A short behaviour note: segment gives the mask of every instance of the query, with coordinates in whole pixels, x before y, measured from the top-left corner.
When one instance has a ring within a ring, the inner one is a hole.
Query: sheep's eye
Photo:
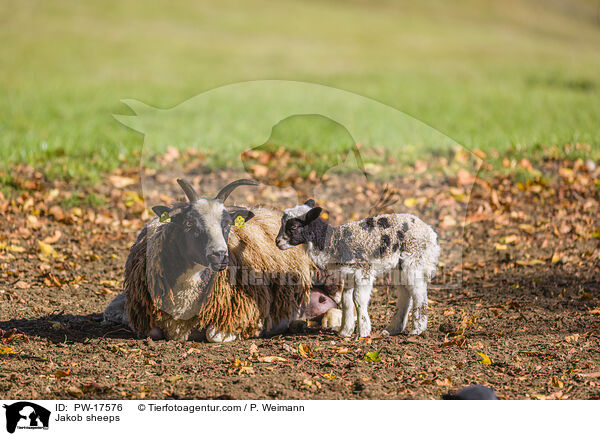
[[[190,220],[186,220],[185,223],[185,225],[187,228],[191,228],[193,226],[193,222]]]

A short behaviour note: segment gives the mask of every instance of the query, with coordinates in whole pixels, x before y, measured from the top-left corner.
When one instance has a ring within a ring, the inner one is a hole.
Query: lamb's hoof
[[[383,330],[382,329],[381,336],[384,337],[396,336],[402,333],[402,330],[388,326],[388,327]]]
[[[340,330],[342,323],[342,310],[335,308],[331,308],[326,312],[321,320],[321,328],[326,329],[331,329],[336,331]]]
[[[348,338],[352,337],[354,332],[354,329],[351,330],[347,329],[340,329],[339,334],[340,336]]]
[[[426,329],[413,329],[407,332],[408,335],[413,335],[415,336],[420,335],[424,333]]]
[[[367,331],[359,332],[357,335],[357,339],[366,338],[370,338],[371,334],[371,331],[369,330]]]

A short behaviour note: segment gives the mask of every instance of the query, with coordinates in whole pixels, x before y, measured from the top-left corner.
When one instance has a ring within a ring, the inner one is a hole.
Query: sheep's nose
[[[211,265],[221,267],[222,270],[226,265],[228,261],[227,251],[216,251],[207,256],[207,258]]]

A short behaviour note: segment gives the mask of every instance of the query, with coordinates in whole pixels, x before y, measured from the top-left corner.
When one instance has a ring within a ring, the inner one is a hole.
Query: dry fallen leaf
[[[492,363],[491,359],[485,354],[483,353],[477,352],[477,353],[482,359],[481,363],[485,365],[491,365]]]
[[[174,375],[169,377],[166,380],[170,383],[175,383],[184,377],[180,375]]]
[[[313,351],[311,347],[307,345],[300,344],[298,347],[298,350],[301,356],[308,359],[314,357]]]
[[[79,387],[75,386],[70,386],[68,389],[68,393],[73,396],[79,398],[80,398],[83,396],[83,392]]]
[[[54,248],[50,245],[42,241],[38,240],[39,249],[40,249],[42,256],[46,257],[57,258],[58,254]]]
[[[20,280],[14,284],[14,288],[19,289],[28,289],[31,287],[27,282]]]
[[[258,355],[259,351],[258,346],[254,343],[253,342],[250,346],[249,351],[251,356],[255,356]]]
[[[54,375],[56,379],[58,379],[66,377],[70,375],[71,371],[70,369],[65,370],[57,370]]]
[[[565,337],[565,341],[568,343],[575,343],[579,341],[580,335],[578,334],[573,334]]]
[[[42,241],[47,244],[51,244],[55,243],[59,240],[62,235],[62,233],[60,230],[56,230],[53,234],[53,235],[45,237]]]
[[[288,360],[284,358],[279,356],[265,356],[263,357],[258,357],[258,361],[261,362],[269,363],[276,362],[284,362]]]

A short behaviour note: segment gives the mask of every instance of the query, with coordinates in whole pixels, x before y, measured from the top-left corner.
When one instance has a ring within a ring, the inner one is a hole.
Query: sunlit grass
[[[3,167],[18,161],[45,168],[50,176],[98,181],[101,174],[125,161],[138,160],[144,136],[118,123],[111,115],[131,113],[118,101],[130,97],[160,108],[170,108],[206,90],[234,82],[259,79],[281,79],[307,81],[344,89],[381,101],[425,123],[463,145],[490,153],[528,155],[544,146],[581,142],[591,144],[595,159],[600,148],[600,50],[600,28],[594,3],[583,0],[553,7],[522,0],[491,2],[426,0],[421,2],[301,1],[202,2],[62,1],[3,1],[0,5],[0,156]],[[238,156],[220,154],[219,165]],[[231,117],[239,113],[239,108],[231,107]],[[380,144],[393,152],[395,144]]]

